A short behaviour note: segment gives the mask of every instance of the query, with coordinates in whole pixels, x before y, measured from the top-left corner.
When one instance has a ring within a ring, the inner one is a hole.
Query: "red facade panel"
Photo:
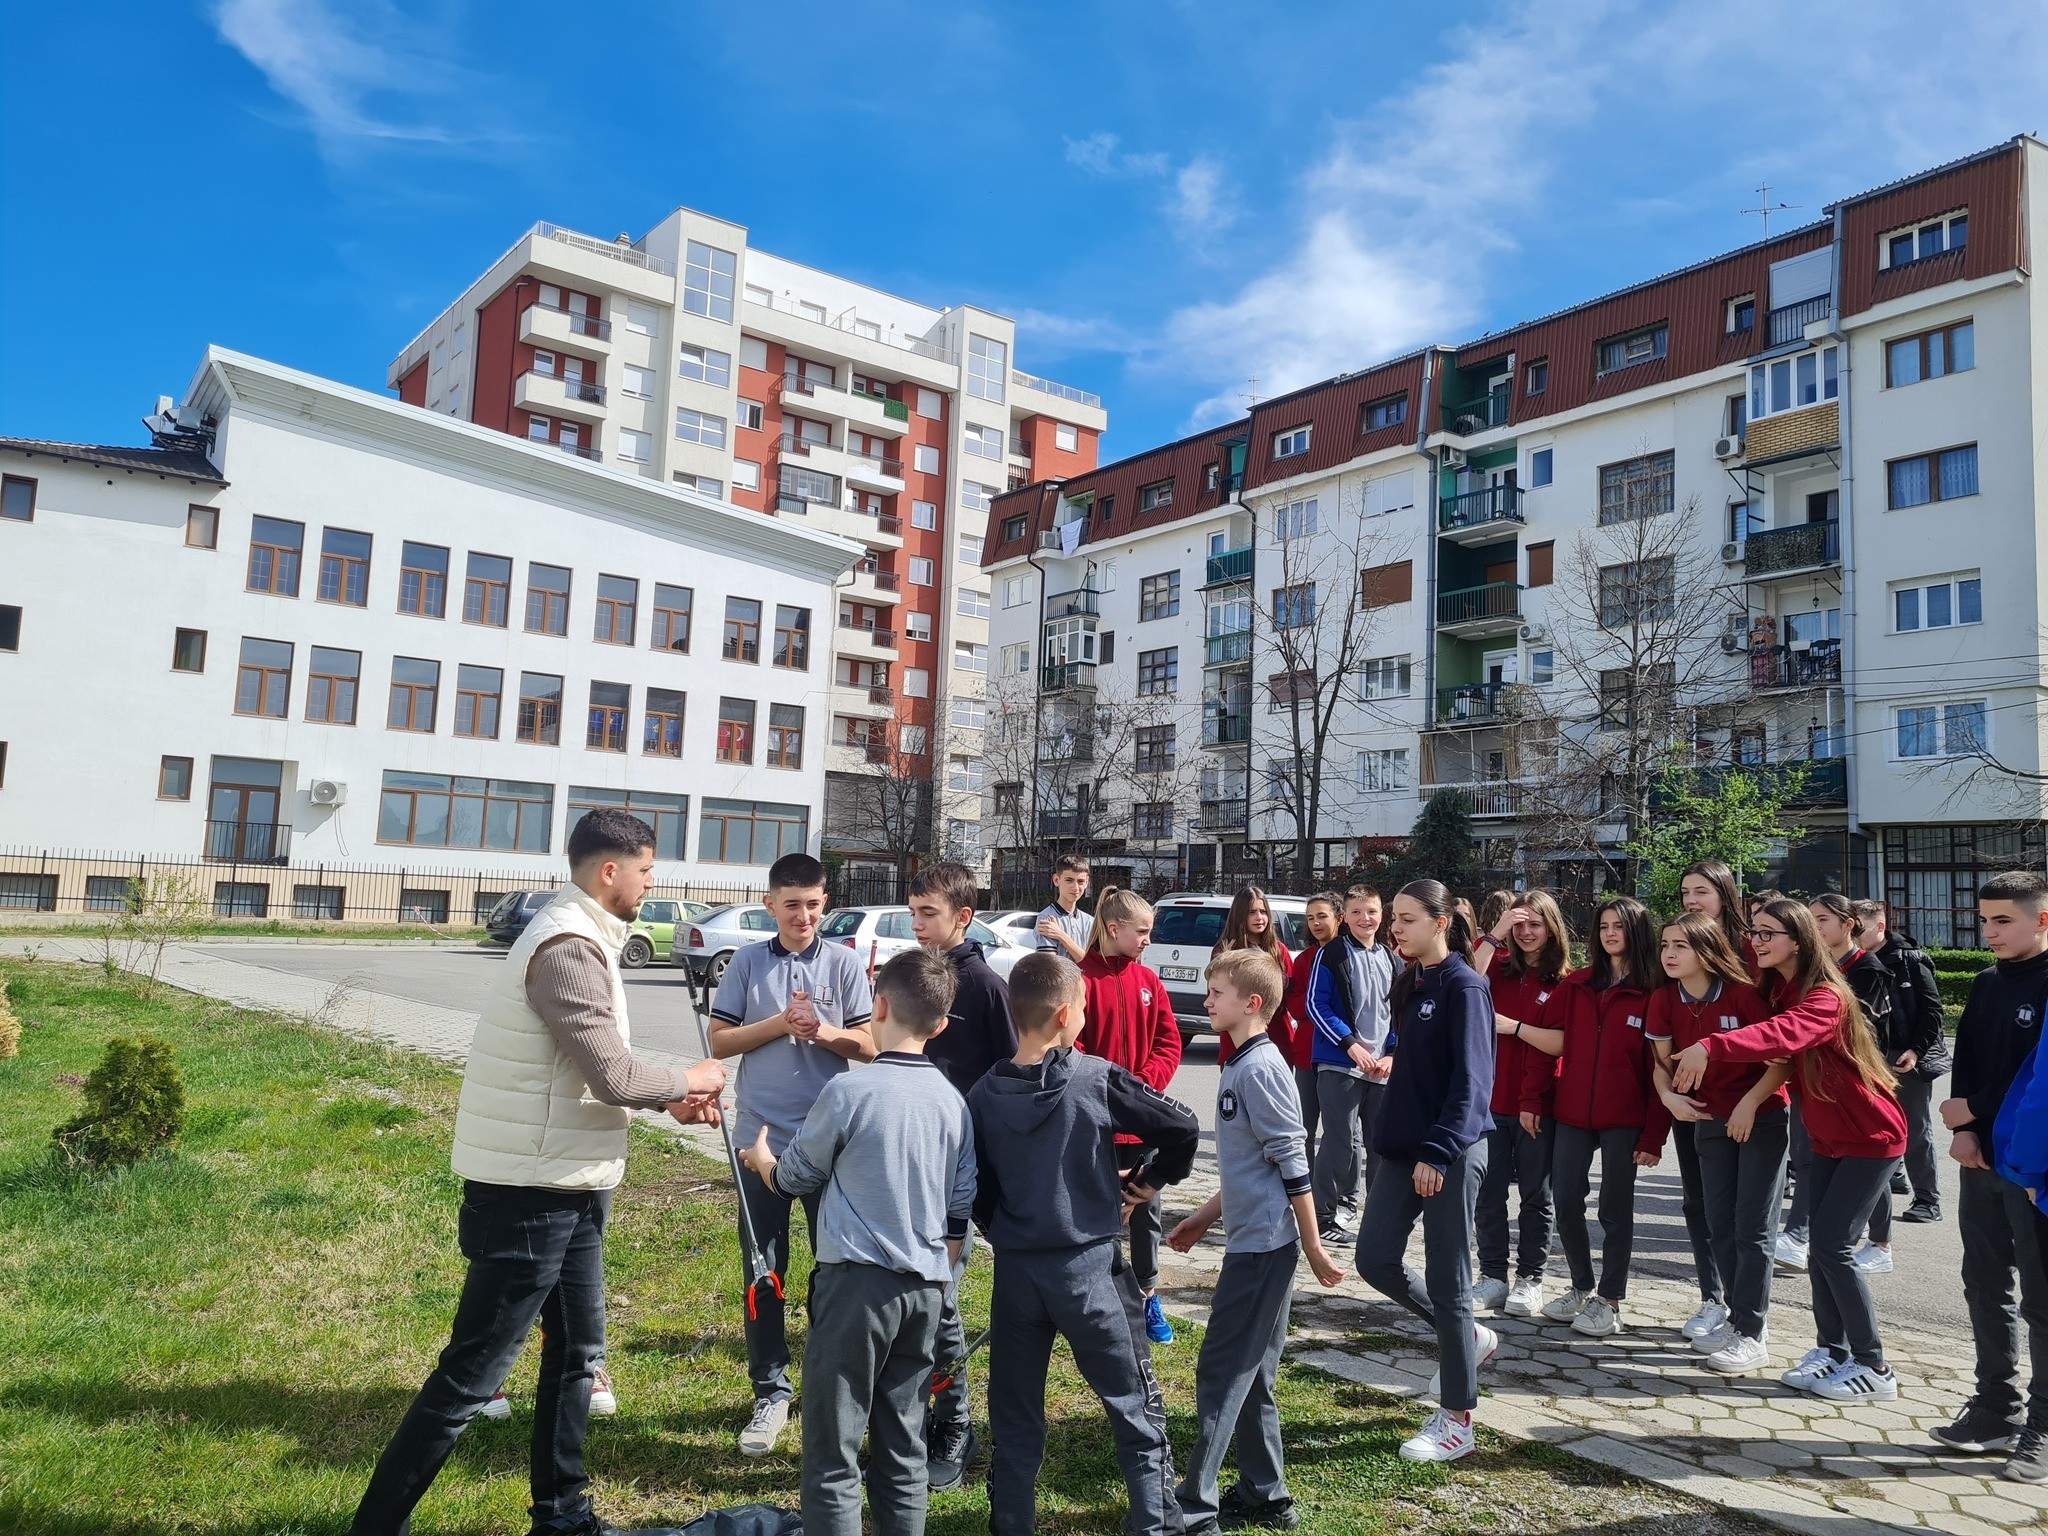
[[[1247,488],[1330,468],[1374,451],[1416,443],[1426,354],[1416,354],[1260,404],[1252,411],[1245,481]],[[1363,412],[1367,403],[1404,395],[1407,405],[1405,420],[1393,426],[1367,432]],[[1275,462],[1271,456],[1277,435],[1304,424],[1312,427],[1309,452]]]
[[[472,422],[523,437],[526,433],[525,413],[513,409],[514,383],[523,366],[530,365],[531,348],[526,348],[526,364],[519,363],[519,312],[533,301],[537,291],[533,278],[519,278],[479,307],[476,318],[475,353],[475,376],[471,410]]]
[[[430,359],[424,356],[397,381],[396,389],[399,399],[404,403],[422,407],[426,406],[426,391]]]
[[[2015,143],[2004,150],[1848,204],[1845,210],[1841,285],[1844,313],[1855,313],[1891,298],[1961,278],[1982,278],[2026,265],[2023,203],[2023,148]],[[1896,269],[1880,269],[1881,241],[1885,234],[1960,210],[1970,213],[1966,248]]]

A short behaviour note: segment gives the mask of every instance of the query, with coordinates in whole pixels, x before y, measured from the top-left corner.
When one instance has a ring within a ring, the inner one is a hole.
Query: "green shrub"
[[[60,1159],[96,1169],[128,1166],[177,1142],[186,1112],[182,1078],[169,1046],[157,1037],[109,1039],[101,1060],[84,1082],[86,1105],[82,1113],[53,1132],[53,1145]]]

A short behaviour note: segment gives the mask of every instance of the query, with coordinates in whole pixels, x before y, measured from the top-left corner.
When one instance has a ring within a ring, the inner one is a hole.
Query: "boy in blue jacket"
[[[1346,1241],[1342,1220],[1356,1209],[1361,1171],[1369,1188],[1379,1162],[1372,1148],[1391,1060],[1386,1057],[1390,1022],[1387,1004],[1395,973],[1392,954],[1376,942],[1382,914],[1380,895],[1369,885],[1354,885],[1346,892],[1343,923],[1336,936],[1317,953],[1307,985],[1307,1011],[1314,1038],[1312,1051],[1320,1132],[1312,1165],[1312,1194],[1322,1243],[1336,1246]]]

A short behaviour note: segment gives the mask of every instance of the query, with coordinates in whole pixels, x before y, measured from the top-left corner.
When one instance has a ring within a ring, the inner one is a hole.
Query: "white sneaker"
[[[1447,1412],[1440,1410],[1429,1419],[1418,1433],[1400,1446],[1399,1454],[1403,1459],[1419,1462],[1446,1462],[1470,1455],[1476,1446],[1473,1425],[1459,1422]]]
[[[789,1400],[756,1400],[750,1421],[738,1436],[738,1447],[742,1454],[751,1457],[762,1457],[773,1451],[786,1427],[789,1416]]]
[[[589,1413],[591,1417],[607,1417],[616,1415],[618,1411],[618,1401],[610,1378],[605,1368],[601,1365],[595,1368],[593,1385],[590,1398]]]
[[[1606,1337],[1621,1330],[1620,1309],[1618,1304],[1596,1294],[1571,1323],[1573,1330],[1592,1337]]]
[[[1895,1400],[1899,1394],[1897,1378],[1888,1368],[1881,1372],[1851,1360],[1843,1363],[1808,1388],[1813,1394],[1833,1401],[1850,1402],[1882,1402]]]
[[[1748,1374],[1768,1363],[1768,1351],[1762,1341],[1737,1334],[1723,1347],[1706,1356],[1704,1363],[1708,1369],[1724,1375]]]
[[[1495,1331],[1483,1325],[1475,1323],[1474,1328],[1475,1356],[1475,1370],[1482,1369],[1496,1356],[1500,1345],[1500,1337]],[[1432,1398],[1439,1398],[1441,1393],[1441,1367],[1432,1376],[1427,1394]]]
[[[1894,1267],[1893,1255],[1889,1246],[1882,1246],[1872,1243],[1867,1243],[1852,1255],[1852,1264],[1864,1274],[1878,1274],[1891,1273]]]
[[[1510,1287],[1505,1279],[1489,1277],[1481,1280],[1474,1288],[1472,1294],[1472,1303],[1475,1310],[1497,1310],[1503,1305],[1509,1294]]]
[[[1739,1337],[1732,1325],[1725,1322],[1710,1333],[1695,1336],[1690,1339],[1691,1349],[1704,1356],[1710,1356],[1727,1347]]]
[[[1534,1317],[1541,1308],[1543,1288],[1541,1277],[1530,1276],[1517,1278],[1510,1287],[1502,1310],[1509,1316]]]
[[[1816,1347],[1805,1354],[1797,1364],[1780,1375],[1781,1384],[1801,1390],[1810,1390],[1813,1385],[1837,1369],[1840,1364],[1827,1349]]]
[[[504,1420],[509,1418],[511,1413],[511,1405],[505,1394],[500,1390],[478,1412],[479,1417],[492,1420]]]
[[[1711,1299],[1703,1302],[1699,1308],[1682,1327],[1681,1332],[1688,1339],[1697,1340],[1728,1327],[1729,1311],[1723,1302]]]
[[[1780,1267],[1803,1272],[1809,1267],[1809,1244],[1785,1234],[1780,1234],[1775,1245],[1774,1262]]]
[[[1559,1322],[1575,1322],[1592,1297],[1589,1291],[1569,1288],[1561,1295],[1542,1307],[1542,1315],[1547,1319]]]

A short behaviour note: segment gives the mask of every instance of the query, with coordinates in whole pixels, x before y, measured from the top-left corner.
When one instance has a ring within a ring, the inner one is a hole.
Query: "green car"
[[[675,939],[677,924],[690,922],[710,909],[709,904],[673,899],[648,899],[641,903],[620,954],[620,963],[623,968],[638,969],[655,960],[668,962]]]

